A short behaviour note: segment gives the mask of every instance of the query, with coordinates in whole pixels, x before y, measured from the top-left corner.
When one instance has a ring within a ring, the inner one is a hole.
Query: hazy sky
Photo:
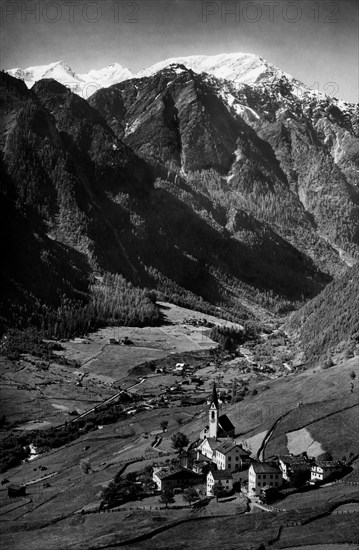
[[[85,72],[92,68],[98,69],[111,63],[117,62],[135,72],[167,57],[198,54],[210,55],[233,52],[246,52],[258,54],[309,85],[349,101],[358,101],[359,33],[358,4],[356,0],[319,1],[247,0],[222,2],[189,0],[88,0],[1,0],[1,66],[5,69],[44,64],[63,59],[78,73]]]

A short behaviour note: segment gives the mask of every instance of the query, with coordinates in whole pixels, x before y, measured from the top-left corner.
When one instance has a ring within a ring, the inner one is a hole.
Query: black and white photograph
[[[0,0],[0,547],[5,550],[359,550],[359,4],[357,0]]]

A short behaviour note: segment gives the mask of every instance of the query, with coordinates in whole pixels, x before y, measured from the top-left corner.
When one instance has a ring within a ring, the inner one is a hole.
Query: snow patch
[[[131,124],[127,127],[126,126],[125,135],[126,136],[135,132],[140,125],[140,120],[138,119]]]

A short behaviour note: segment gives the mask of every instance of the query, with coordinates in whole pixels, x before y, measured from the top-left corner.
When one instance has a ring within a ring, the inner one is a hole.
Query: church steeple
[[[214,381],[213,385],[212,396],[211,402],[211,406],[213,403],[217,409],[219,409],[219,405],[217,393],[216,388],[216,384]]]
[[[213,386],[212,397],[210,406],[209,411],[209,438],[217,438],[218,432],[218,420],[219,404],[218,399],[215,382],[214,382]]]

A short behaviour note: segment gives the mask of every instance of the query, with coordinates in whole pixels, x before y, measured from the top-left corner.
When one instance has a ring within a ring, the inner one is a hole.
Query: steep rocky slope
[[[358,254],[359,237],[358,150],[358,112],[354,104],[340,110],[338,101],[316,96],[309,91],[302,97],[298,97],[298,89],[292,81],[281,75],[269,85],[265,84],[235,86],[231,82],[203,74],[199,75],[181,65],[172,65],[150,77],[127,81],[96,93],[89,100],[90,104],[100,111],[118,137],[130,146],[140,156],[163,172],[181,188],[181,182],[189,184],[194,193],[200,191],[223,207],[228,227],[232,227],[237,211],[242,211],[269,225],[282,237],[312,259],[320,269],[332,275],[343,271],[346,263],[353,264]]]

